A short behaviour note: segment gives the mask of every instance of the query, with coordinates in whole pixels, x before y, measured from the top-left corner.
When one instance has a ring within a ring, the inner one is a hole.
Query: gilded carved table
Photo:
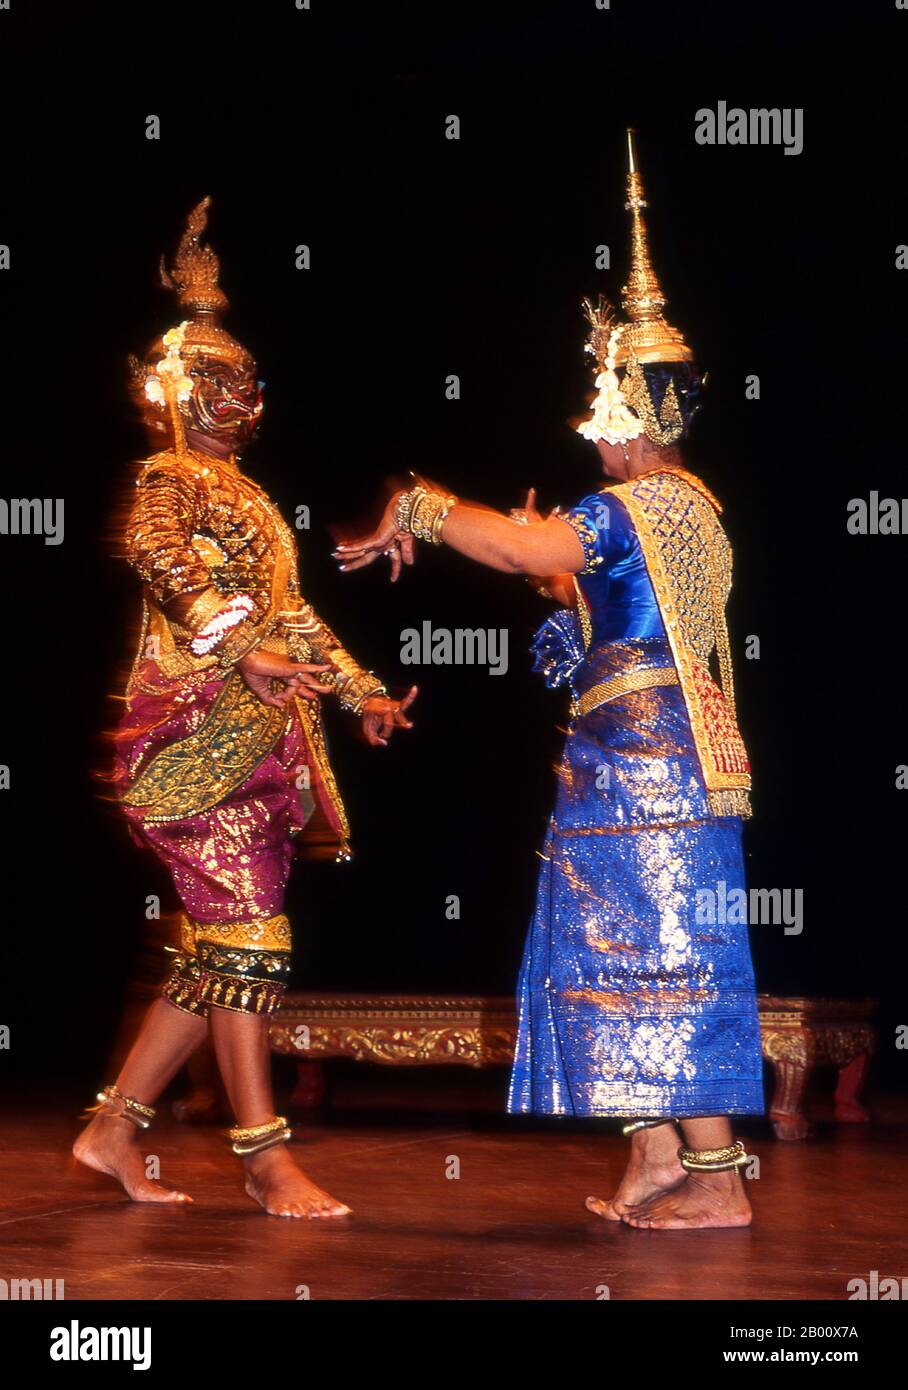
[[[758,995],[763,1056],[774,1066],[775,1085],[769,1115],[777,1138],[796,1141],[807,1137],[808,1123],[801,1107],[811,1073],[817,1066],[830,1065],[839,1070],[834,1099],[835,1120],[846,1123],[863,1123],[870,1118],[858,1098],[876,1042],[876,1030],[872,1022],[877,1002],[871,999],[854,1000]]]
[[[341,1057],[398,1066],[453,1064],[477,1067],[510,1063],[516,1039],[516,1016],[512,997],[385,996],[289,993],[271,1023],[271,1050],[297,1059],[297,1083],[291,1103],[303,1108],[318,1105],[324,1096],[324,1060]],[[802,1141],[810,1128],[802,1106],[812,1071],[829,1064],[839,1070],[834,1099],[835,1120],[848,1123],[864,1122],[869,1118],[858,1097],[875,1046],[874,999],[850,1000],[760,995],[758,999],[763,1056],[774,1069],[774,1086],[769,1115],[777,1139]],[[211,1079],[196,1069],[193,1092],[175,1107],[178,1117],[185,1120],[210,1118],[217,1105]]]

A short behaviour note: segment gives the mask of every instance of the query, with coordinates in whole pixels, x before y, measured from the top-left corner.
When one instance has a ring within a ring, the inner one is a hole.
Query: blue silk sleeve
[[[591,574],[603,565],[610,566],[627,555],[633,543],[634,533],[627,513],[621,503],[606,491],[590,494],[562,517],[577,534],[584,552],[585,564],[580,574]]]

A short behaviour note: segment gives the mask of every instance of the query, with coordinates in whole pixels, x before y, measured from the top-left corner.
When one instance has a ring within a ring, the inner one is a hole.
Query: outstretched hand
[[[509,514],[511,518],[520,524],[533,524],[541,522],[547,519],[538,510],[536,488],[529,488],[524,508],[512,508]]]
[[[370,534],[338,544],[332,555],[338,560],[341,572],[351,571],[371,564],[383,554],[389,557],[391,565],[391,582],[397,582],[404,564],[413,565],[415,557],[415,541],[412,535],[398,528],[394,512],[395,504],[401,493],[396,493],[389,501],[378,527]]]
[[[397,728],[412,729],[413,723],[407,719],[405,713],[412,704],[418,693],[418,688],[414,685],[405,697],[398,701],[385,696],[372,696],[365,701],[362,708],[362,726],[366,740],[374,746],[386,746],[393,731]]]
[[[313,664],[296,662],[278,653],[263,651],[259,649],[248,653],[238,662],[238,668],[247,685],[263,704],[283,709],[297,694],[306,699],[321,698],[330,687],[323,686],[318,678],[319,674],[332,670],[329,664]]]

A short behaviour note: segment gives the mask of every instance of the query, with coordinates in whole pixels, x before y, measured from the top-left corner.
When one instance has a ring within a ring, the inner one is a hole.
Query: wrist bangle
[[[386,688],[372,673],[366,672],[359,679],[351,678],[338,691],[338,696],[340,707],[356,716],[361,714],[365,701],[374,696],[387,694]]]
[[[434,545],[442,544],[443,528],[449,512],[458,501],[457,497],[428,490],[420,484],[399,497],[394,509],[395,520],[399,529],[413,535],[418,539]]]
[[[399,529],[407,533],[411,533],[411,521],[413,509],[420,498],[425,494],[425,490],[420,484],[413,488],[400,494],[395,504],[394,511],[395,520]]]

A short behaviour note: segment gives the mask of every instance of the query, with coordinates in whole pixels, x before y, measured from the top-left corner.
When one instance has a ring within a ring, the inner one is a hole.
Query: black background
[[[393,590],[378,568],[347,577],[334,570],[328,526],[367,514],[385,475],[416,467],[462,494],[507,509],[535,483],[544,505],[569,504],[599,484],[595,452],[565,426],[589,388],[580,297],[619,289],[627,265],[622,130],[636,125],[656,267],[712,385],[686,460],[721,496],[737,562],[731,617],[740,717],[755,769],[755,818],[745,833],[751,885],[804,889],[806,924],[801,938],[755,927],[753,956],[763,990],[878,995],[883,1001],[880,1075],[902,1080],[893,1027],[904,1019],[906,805],[894,772],[908,757],[904,712],[904,537],[849,537],[844,526],[850,497],[904,494],[905,293],[894,249],[907,238],[904,87],[907,16],[891,4],[612,3],[379,3],[158,4],[20,4],[1,16],[5,171],[0,240],[11,246],[12,268],[0,278],[5,496],[65,497],[66,542],[47,548],[38,537],[0,537],[4,656],[2,754],[13,783],[0,797],[4,919],[0,1019],[15,1030],[4,1067],[17,1075],[97,1077],[143,937],[145,897],[165,886],[153,862],[133,849],[94,781],[136,625],[138,590],[105,539],[126,465],[144,448],[125,396],[125,360],[176,319],[155,278],[159,253],[174,251],[187,211],[206,192],[215,200],[209,231],[232,307],[226,326],[256,353],[267,388],[263,429],[245,464],[287,513],[308,504],[313,526],[303,537],[303,590],[362,662],[403,690],[399,635],[409,625],[508,627],[511,667],[504,678],[467,666],[419,670],[418,729],[385,751],[365,748],[346,719],[329,714],[333,759],[354,827],[355,862],[297,868],[291,890],[300,988],[511,992],[529,912],[564,703],[529,672],[528,640],[548,608],[522,583],[433,550]],[[718,104],[804,107],[804,152],[695,144],[694,112]],[[763,398],[745,401],[744,377],[759,374]],[[462,401],[444,399],[447,374],[461,376]],[[445,116],[461,116],[462,140],[445,140]],[[598,244],[612,247],[612,272],[594,267]],[[461,895],[461,921],[445,920],[445,898]],[[312,269],[295,270],[297,244],[311,246]],[[744,660],[747,635],[760,636],[761,660]],[[147,115],[161,117],[162,139],[145,139]]]

